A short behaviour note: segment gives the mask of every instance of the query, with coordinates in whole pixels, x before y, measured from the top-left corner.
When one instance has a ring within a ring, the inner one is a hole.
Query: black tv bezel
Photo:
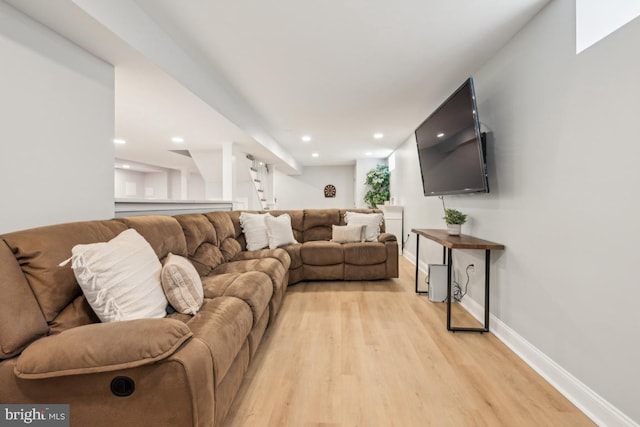
[[[473,78],[469,77],[444,101],[418,126],[414,132],[422,182],[424,197],[451,195],[485,193],[489,193],[489,186],[486,162],[486,133],[481,132],[478,110],[476,100]],[[464,89],[468,83],[471,92],[472,106],[475,113],[473,116],[474,126],[474,130],[476,137],[476,146],[477,146],[483,180],[483,187],[468,189],[427,192],[425,188],[425,182],[423,170],[422,159],[420,154],[418,136],[418,130],[431,119],[438,114],[438,112],[460,92]]]

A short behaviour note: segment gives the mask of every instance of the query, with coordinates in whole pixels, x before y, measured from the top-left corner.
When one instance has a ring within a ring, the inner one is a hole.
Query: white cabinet
[[[393,234],[396,236],[401,253],[404,243],[403,228],[403,206],[395,205],[377,205],[378,209],[382,210],[384,217],[386,232]]]

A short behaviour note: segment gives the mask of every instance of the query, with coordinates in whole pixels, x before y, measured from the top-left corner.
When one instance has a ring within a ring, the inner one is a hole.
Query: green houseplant
[[[374,209],[378,205],[382,204],[389,199],[390,194],[389,189],[389,179],[390,173],[387,165],[382,164],[378,164],[375,168],[370,170],[367,174],[365,184],[369,186],[369,191],[365,194],[364,199],[370,209]]]
[[[447,224],[448,234],[453,235],[460,235],[461,229],[461,225],[465,223],[467,218],[467,215],[457,210],[453,209],[445,209],[445,215],[443,218]]]

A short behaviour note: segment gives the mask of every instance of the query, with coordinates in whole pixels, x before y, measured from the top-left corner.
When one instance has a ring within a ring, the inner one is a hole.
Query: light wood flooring
[[[287,426],[404,426],[594,426],[589,419],[491,334],[449,333],[445,326],[445,304],[430,302],[426,296],[417,296],[414,292],[414,266],[400,258],[400,279],[365,282],[309,282],[289,287],[280,313],[265,335],[224,424],[228,427]],[[479,326],[467,313],[460,310],[454,317],[455,324],[464,323]]]

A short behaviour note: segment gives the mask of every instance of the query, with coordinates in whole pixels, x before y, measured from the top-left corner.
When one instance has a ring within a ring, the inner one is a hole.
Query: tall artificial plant
[[[367,174],[365,184],[369,186],[369,191],[365,194],[364,199],[368,206],[368,207],[372,209],[388,200],[390,195],[389,186],[389,181],[390,173],[387,165],[382,164],[378,164],[375,168],[370,170]]]

